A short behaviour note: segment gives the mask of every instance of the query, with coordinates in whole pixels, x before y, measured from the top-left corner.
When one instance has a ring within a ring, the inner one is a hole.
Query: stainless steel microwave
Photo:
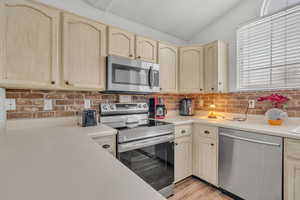
[[[160,68],[158,64],[151,63],[138,60],[129,59],[121,57],[115,56],[107,56],[107,88],[106,92],[131,93],[138,93],[143,94],[160,92],[159,68]]]

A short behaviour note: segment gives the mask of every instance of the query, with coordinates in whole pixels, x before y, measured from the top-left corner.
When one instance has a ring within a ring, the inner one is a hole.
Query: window
[[[237,49],[238,89],[243,90],[273,89],[296,88],[300,88],[300,6],[296,6],[294,7],[263,18],[239,28],[237,31]]]

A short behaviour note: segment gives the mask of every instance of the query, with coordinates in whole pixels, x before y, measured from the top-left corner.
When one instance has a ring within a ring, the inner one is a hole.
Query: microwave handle
[[[153,72],[152,65],[149,70],[148,78],[149,80],[149,87],[152,88],[153,86]]]

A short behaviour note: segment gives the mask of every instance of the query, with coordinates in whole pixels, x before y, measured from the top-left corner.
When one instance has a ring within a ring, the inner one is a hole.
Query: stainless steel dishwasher
[[[219,131],[219,182],[220,188],[237,196],[243,199],[250,200],[282,200],[282,175],[283,171],[282,168],[283,139],[279,137],[260,134],[236,130],[220,128]]]

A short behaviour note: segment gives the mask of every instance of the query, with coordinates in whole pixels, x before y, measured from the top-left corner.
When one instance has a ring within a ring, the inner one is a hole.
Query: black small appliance
[[[79,117],[79,125],[83,127],[96,126],[97,124],[97,111],[95,110],[88,109],[90,110],[84,110],[80,112]]]

